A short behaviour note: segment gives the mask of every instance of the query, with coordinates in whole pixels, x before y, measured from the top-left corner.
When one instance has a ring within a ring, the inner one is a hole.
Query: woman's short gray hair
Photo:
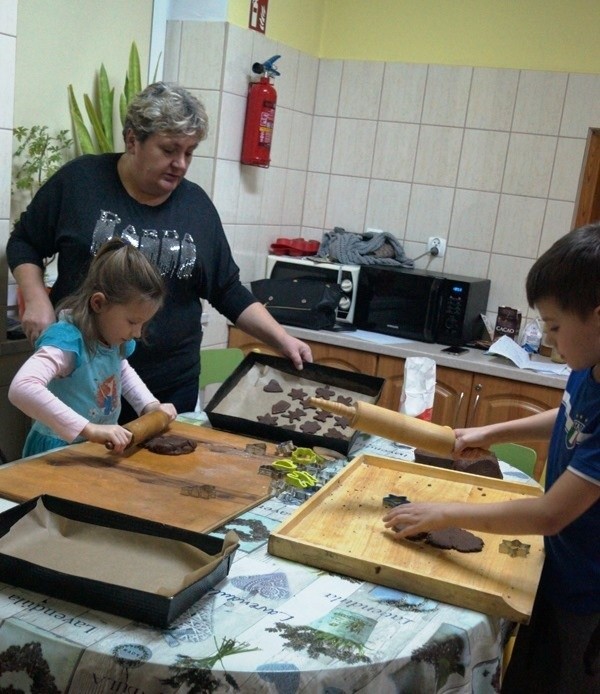
[[[176,135],[197,136],[199,141],[205,139],[208,133],[208,117],[202,103],[183,87],[163,82],[157,82],[148,86],[131,100],[128,106],[123,129],[124,138],[129,128],[133,131],[135,138],[140,141],[144,141],[151,135],[158,132]]]

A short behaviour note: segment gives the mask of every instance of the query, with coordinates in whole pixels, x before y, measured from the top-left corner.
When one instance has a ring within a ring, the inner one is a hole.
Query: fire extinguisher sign
[[[268,4],[268,0],[250,0],[249,28],[265,35],[266,28]]]

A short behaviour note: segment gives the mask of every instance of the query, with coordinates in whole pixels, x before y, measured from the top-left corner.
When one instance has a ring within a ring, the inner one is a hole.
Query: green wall
[[[600,0],[269,0],[267,36],[322,58],[390,61],[594,73],[600,73]],[[230,22],[243,26],[248,24],[249,0],[229,0],[228,17]]]

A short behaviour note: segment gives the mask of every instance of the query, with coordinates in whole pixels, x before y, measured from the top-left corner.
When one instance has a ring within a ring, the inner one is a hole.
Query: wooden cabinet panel
[[[454,428],[466,426],[467,414],[473,379],[473,373],[439,366],[436,369],[436,389],[432,421],[436,423]]]
[[[467,426],[481,426],[487,424],[507,421],[513,419],[526,417],[559,406],[562,396],[562,390],[477,374],[473,374],[473,382],[467,419]],[[524,441],[520,443],[535,449],[538,455],[534,476],[538,480],[545,465],[548,452],[548,443],[541,441]]]
[[[400,399],[402,391],[402,385],[403,381],[405,360],[400,358],[392,357],[384,355],[379,355],[376,376],[384,378],[385,382],[378,405],[395,411],[399,410]]]

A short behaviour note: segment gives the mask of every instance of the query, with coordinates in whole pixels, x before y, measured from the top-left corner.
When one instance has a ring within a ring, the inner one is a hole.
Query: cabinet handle
[[[465,393],[464,392],[464,391],[460,393],[458,400],[457,406],[455,411],[455,415],[453,425],[453,429],[457,428],[458,419],[460,412]]]
[[[480,393],[483,388],[482,384],[477,383],[474,388],[476,395],[471,413],[468,426],[470,426],[475,417],[480,397]]]

